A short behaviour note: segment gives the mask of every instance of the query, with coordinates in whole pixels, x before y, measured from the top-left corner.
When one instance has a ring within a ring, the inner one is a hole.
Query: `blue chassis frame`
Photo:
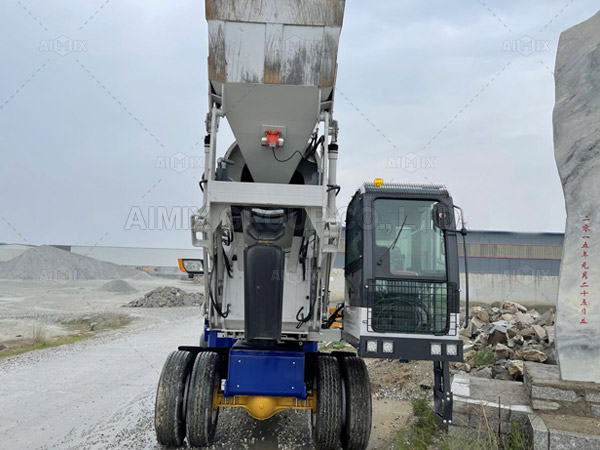
[[[220,331],[210,330],[205,326],[204,340],[208,348],[227,350],[228,370],[224,388],[224,397],[232,397],[236,395],[294,397],[304,400],[307,396],[307,390],[305,381],[306,355],[318,353],[318,342],[310,341],[300,342],[296,345],[283,348],[277,347],[255,347],[247,345],[239,345],[238,339],[218,337]]]

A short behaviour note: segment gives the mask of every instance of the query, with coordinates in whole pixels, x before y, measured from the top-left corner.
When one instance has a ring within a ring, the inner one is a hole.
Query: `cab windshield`
[[[446,258],[443,231],[434,224],[432,210],[437,202],[429,200],[412,200],[376,199],[374,205],[376,222],[375,227],[375,244],[379,247],[377,254],[385,259],[389,258],[391,275],[410,278],[440,279],[446,277]]]

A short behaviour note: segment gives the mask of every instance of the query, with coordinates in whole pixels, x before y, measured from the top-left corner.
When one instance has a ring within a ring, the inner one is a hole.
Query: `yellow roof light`
[[[373,180],[375,181],[373,182],[375,187],[383,187],[383,179],[381,178],[377,178]]]

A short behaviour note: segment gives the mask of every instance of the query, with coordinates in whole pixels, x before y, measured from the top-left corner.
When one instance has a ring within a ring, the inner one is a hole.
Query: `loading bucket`
[[[302,154],[322,111],[331,110],[336,77],[338,47],[345,7],[345,0],[206,0],[206,15],[209,33],[209,51],[208,66],[211,100],[222,106],[236,139],[238,145],[254,181],[281,183],[288,183],[302,158]],[[276,148],[266,148],[261,144],[267,130],[280,130],[284,145]],[[275,161],[277,169],[273,170]]]

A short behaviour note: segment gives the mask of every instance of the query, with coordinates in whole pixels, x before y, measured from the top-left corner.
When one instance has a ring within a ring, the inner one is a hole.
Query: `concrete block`
[[[581,434],[550,430],[549,437],[549,446],[550,450],[598,450],[600,447],[600,439],[597,437],[582,435]]]
[[[545,382],[560,381],[558,366],[528,361],[524,361],[523,365],[524,375],[524,383],[529,393],[531,394],[533,384],[541,382]]]
[[[542,418],[538,415],[531,414],[529,417],[529,422],[531,430],[531,434],[533,442],[533,446],[534,450],[549,450],[549,433],[547,428]]]
[[[501,424],[502,434],[510,432],[512,422],[527,426],[529,421],[528,416],[532,411],[529,405],[529,398],[526,390],[522,383],[492,379],[483,379],[470,376],[466,374],[456,375],[453,381],[452,388],[454,395],[454,425],[459,425],[484,432],[491,430],[496,434]]]
[[[600,448],[600,420],[589,417],[585,417],[567,416],[559,414],[539,414],[549,431],[549,450],[596,450]]]
[[[575,402],[579,400],[579,397],[575,391],[555,388],[546,386],[541,386],[533,385],[531,393],[532,399],[553,400],[567,402]]]
[[[532,405],[534,412],[535,410],[548,411],[554,411],[558,410],[561,406],[560,404],[552,401],[533,399],[532,401]]]
[[[596,392],[587,392],[585,396],[586,403],[587,402],[596,403],[600,403],[600,393]]]
[[[590,405],[591,407],[592,413],[594,417],[599,418],[600,418],[600,405]]]

